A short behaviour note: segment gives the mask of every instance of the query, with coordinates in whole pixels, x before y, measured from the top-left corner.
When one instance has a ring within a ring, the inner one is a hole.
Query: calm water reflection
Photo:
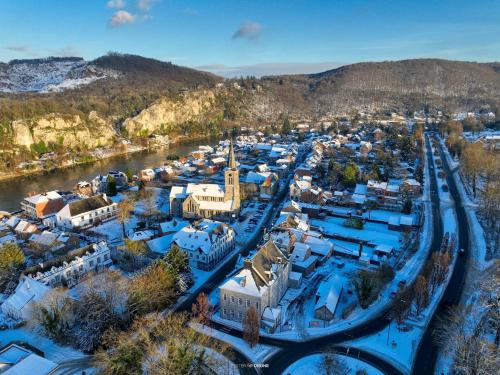
[[[106,173],[111,170],[124,170],[128,168],[134,173],[144,168],[162,166],[166,160],[166,156],[170,154],[185,155],[200,145],[214,145],[219,141],[215,139],[201,139],[203,140],[187,141],[172,145],[167,148],[154,152],[143,152],[121,156],[96,162],[96,163],[77,166],[72,168],[54,171],[47,174],[35,174],[0,182],[0,210],[13,211],[20,209],[20,201],[31,192],[39,193],[56,189],[61,190],[69,190],[73,188],[77,182],[85,180],[89,181],[97,175]]]

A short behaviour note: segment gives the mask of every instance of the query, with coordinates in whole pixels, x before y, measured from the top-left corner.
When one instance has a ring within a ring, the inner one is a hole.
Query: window
[[[93,267],[94,263],[94,262],[92,259],[89,263],[90,267]]]
[[[257,311],[259,308],[259,304],[260,303],[256,302],[256,307]]]
[[[106,254],[105,253],[104,258],[105,261],[108,260],[108,255]]]
[[[246,306],[249,307],[250,305],[250,300],[247,299],[246,302]]]
[[[243,302],[241,297],[239,298],[238,299],[238,304],[241,305],[242,305],[242,301]]]
[[[223,309],[223,315],[226,316],[227,314],[227,310],[225,309]]]
[[[97,259],[97,263],[100,264],[101,262],[101,257],[98,257]]]
[[[238,312],[238,319],[240,319],[241,321],[242,317],[242,313],[240,312]]]
[[[232,296],[229,298],[231,299],[231,303],[234,303],[235,302],[235,298],[236,297]]]
[[[225,302],[227,300],[227,296],[224,292],[223,299]]]

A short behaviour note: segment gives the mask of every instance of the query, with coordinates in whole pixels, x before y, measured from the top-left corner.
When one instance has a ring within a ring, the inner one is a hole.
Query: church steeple
[[[229,160],[228,165],[229,168],[234,170],[235,168],[236,170],[236,162],[234,153],[234,149],[232,140],[230,140],[230,141]]]
[[[238,213],[240,209],[240,203],[241,205],[240,196],[239,173],[237,168],[234,151],[233,143],[231,139],[230,144],[228,166],[225,170],[224,174],[225,180],[225,200],[233,200],[232,209],[234,213]]]

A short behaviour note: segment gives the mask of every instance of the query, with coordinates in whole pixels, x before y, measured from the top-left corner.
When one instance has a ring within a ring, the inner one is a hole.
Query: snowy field
[[[396,249],[400,249],[401,241],[401,233],[396,231],[389,230],[387,225],[378,223],[366,222],[362,230],[343,226],[345,219],[336,217],[328,217],[324,220],[314,219],[311,220],[311,225],[320,228],[323,233],[327,235],[339,235],[359,240],[369,241],[370,242],[377,245],[390,245]]]
[[[315,354],[300,359],[287,368],[281,375],[315,375],[322,374],[324,370],[321,368],[322,354]],[[372,366],[354,358],[339,355],[338,357],[350,370],[348,375],[355,375],[359,371],[366,371],[366,374],[371,375],[382,375],[383,373],[373,367]]]

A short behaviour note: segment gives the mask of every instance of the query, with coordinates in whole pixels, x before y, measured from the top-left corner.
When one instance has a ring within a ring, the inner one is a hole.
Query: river
[[[105,174],[109,171],[114,170],[120,170],[124,171],[128,168],[134,173],[145,168],[162,166],[166,161],[166,156],[170,154],[185,155],[197,148],[200,145],[214,145],[218,143],[218,139],[205,139],[185,141],[170,145],[169,147],[156,151],[146,151],[123,155],[91,163],[58,170],[43,174],[28,175],[0,182],[0,210],[12,212],[20,209],[20,201],[30,193],[40,193],[53,190],[72,190],[76,183],[84,180],[89,181],[99,174]]]

